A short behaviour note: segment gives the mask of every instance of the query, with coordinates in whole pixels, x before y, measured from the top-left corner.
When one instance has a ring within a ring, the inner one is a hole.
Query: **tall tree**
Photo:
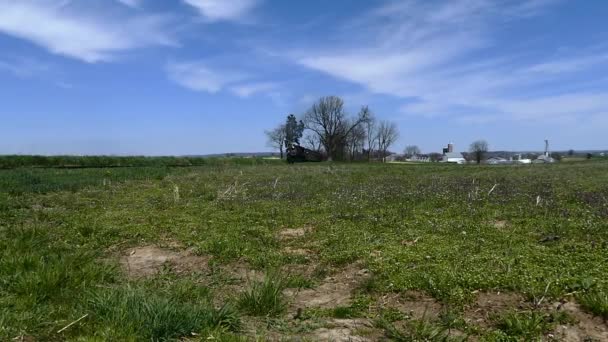
[[[405,148],[404,153],[407,158],[410,158],[421,153],[421,151],[419,147],[415,145],[410,145]]]
[[[382,159],[385,163],[389,147],[397,140],[399,136],[399,132],[396,123],[387,121],[381,121],[378,126],[377,133],[377,139],[378,147],[382,154]]]
[[[376,119],[371,111],[367,106],[363,106],[359,112],[364,115],[368,118],[363,124],[366,132],[367,144],[367,155],[368,161],[371,161],[372,156],[376,141]]]
[[[284,144],[286,137],[286,132],[285,125],[279,125],[274,129],[269,131],[265,131],[267,138],[267,144],[268,146],[279,150],[281,159],[283,159],[284,153]]]
[[[480,164],[488,150],[489,149],[488,144],[485,140],[477,140],[470,145],[469,151],[473,156],[478,164]]]
[[[360,112],[357,118],[349,120],[344,109],[344,101],[340,98],[335,96],[321,97],[305,114],[304,122],[306,128],[317,134],[321,143],[325,150],[329,161],[336,159],[340,159],[343,155],[346,142],[346,138],[354,128],[367,121],[368,118],[366,113]]]
[[[304,129],[304,124],[302,120],[298,121],[293,113],[287,116],[286,124],[284,125],[285,129],[285,147],[288,148],[292,145],[300,145],[300,139],[302,138]]]

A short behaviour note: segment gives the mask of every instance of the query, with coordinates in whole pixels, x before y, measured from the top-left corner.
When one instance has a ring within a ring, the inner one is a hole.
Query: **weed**
[[[600,291],[592,291],[578,296],[578,299],[583,308],[591,313],[604,319],[604,320],[608,320],[608,294]]]
[[[269,275],[261,282],[253,282],[248,290],[242,293],[238,301],[239,307],[247,313],[253,316],[276,316],[282,313],[286,308],[286,303],[282,292],[286,285],[285,281],[276,275]]]
[[[112,334],[103,338],[119,338],[133,337],[156,340],[165,340],[188,336],[194,333],[199,333],[206,329],[215,329],[222,328],[234,331],[238,330],[240,323],[237,312],[227,305],[217,309],[207,306],[194,305],[149,293],[141,288],[126,287],[128,288],[118,288],[89,294],[88,309],[95,316],[98,323],[108,330],[102,330],[103,334]]]
[[[413,321],[408,321],[401,327],[399,327],[394,324],[379,320],[378,325],[385,330],[386,336],[395,341],[402,342],[410,342],[421,341],[436,342],[459,341],[463,341],[467,339],[464,337],[459,337],[451,336],[447,328],[439,326],[425,320],[411,320]]]
[[[550,326],[546,316],[536,311],[515,312],[513,311],[505,314],[500,318],[497,325],[499,329],[508,335],[522,338],[531,341],[540,338],[544,332],[548,331]]]

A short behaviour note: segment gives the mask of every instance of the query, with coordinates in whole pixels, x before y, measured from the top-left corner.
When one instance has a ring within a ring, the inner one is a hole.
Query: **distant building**
[[[443,154],[441,159],[440,162],[453,163],[462,164],[466,163],[466,160],[461,152],[454,152],[454,147],[453,143],[449,143],[446,148],[443,148]]]
[[[545,150],[544,154],[539,155],[536,160],[532,161],[534,163],[553,163],[556,161],[555,160],[551,155],[549,147],[549,141],[545,139]]]
[[[541,163],[554,163],[555,161],[556,160],[552,157],[545,154],[541,154],[531,163],[536,163],[538,164]]]
[[[533,160],[525,158],[527,159],[519,159],[512,161],[516,164],[531,164]]]
[[[415,162],[430,162],[431,160],[429,155],[417,154],[408,159],[408,161]]]
[[[506,164],[510,163],[511,161],[501,157],[491,157],[486,160],[486,163],[491,165]]]
[[[464,157],[462,153],[458,152],[446,152],[448,153],[444,153],[441,162],[453,163],[462,164],[466,163],[466,159]]]
[[[404,155],[400,154],[394,153],[389,155],[385,158],[386,162],[393,162],[401,160],[404,158]]]

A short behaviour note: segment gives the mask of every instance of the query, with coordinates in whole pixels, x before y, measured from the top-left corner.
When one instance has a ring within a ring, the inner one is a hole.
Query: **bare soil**
[[[293,309],[317,307],[320,308],[331,308],[339,306],[347,306],[351,304],[352,300],[352,293],[362,282],[370,277],[369,271],[362,268],[360,264],[355,263],[345,267],[339,272],[325,278],[317,288],[300,290],[294,289],[286,289],[284,292],[289,299]]]
[[[129,277],[138,278],[151,276],[157,274],[163,267],[167,266],[177,273],[207,272],[209,257],[197,256],[188,251],[177,252],[153,246],[146,246],[142,247],[132,248],[126,251],[121,259],[121,264]]]
[[[560,325],[556,330],[554,335],[557,340],[566,342],[585,341],[608,341],[608,324],[601,319],[584,312],[578,304],[574,302],[559,302],[552,305],[552,310],[563,310],[571,316],[577,321],[576,325]]]
[[[384,309],[389,308],[398,310],[407,315],[409,319],[424,320],[434,320],[438,318],[442,310],[442,305],[433,298],[419,291],[408,291],[405,293],[398,293],[386,295],[378,299],[378,304],[379,308]]]
[[[312,227],[308,226],[304,226],[306,227],[282,229],[279,233],[279,238],[283,240],[292,239],[296,238],[301,237],[312,231]]]
[[[484,327],[490,326],[492,321],[492,317],[499,315],[500,313],[515,309],[520,309],[531,306],[525,300],[523,296],[519,294],[510,292],[479,292],[473,305],[465,309],[465,320],[474,324]]]
[[[508,222],[504,220],[497,220],[492,223],[492,224],[495,228],[500,229],[504,229],[508,227]]]
[[[376,329],[371,321],[367,319],[333,319],[327,323],[326,327],[315,330],[309,337],[314,341],[359,342],[376,341],[382,337],[381,332]]]

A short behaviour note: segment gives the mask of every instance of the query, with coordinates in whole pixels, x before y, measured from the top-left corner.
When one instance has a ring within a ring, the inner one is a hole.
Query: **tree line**
[[[382,120],[377,120],[368,106],[362,106],[357,114],[351,116],[346,112],[343,99],[336,96],[328,96],[319,98],[299,119],[293,114],[288,115],[284,124],[280,124],[273,129],[265,132],[269,146],[278,150],[282,159],[288,147],[295,144],[322,153],[328,161],[349,160],[380,160],[385,161],[389,153],[389,149],[399,137],[399,131],[396,123]]]

